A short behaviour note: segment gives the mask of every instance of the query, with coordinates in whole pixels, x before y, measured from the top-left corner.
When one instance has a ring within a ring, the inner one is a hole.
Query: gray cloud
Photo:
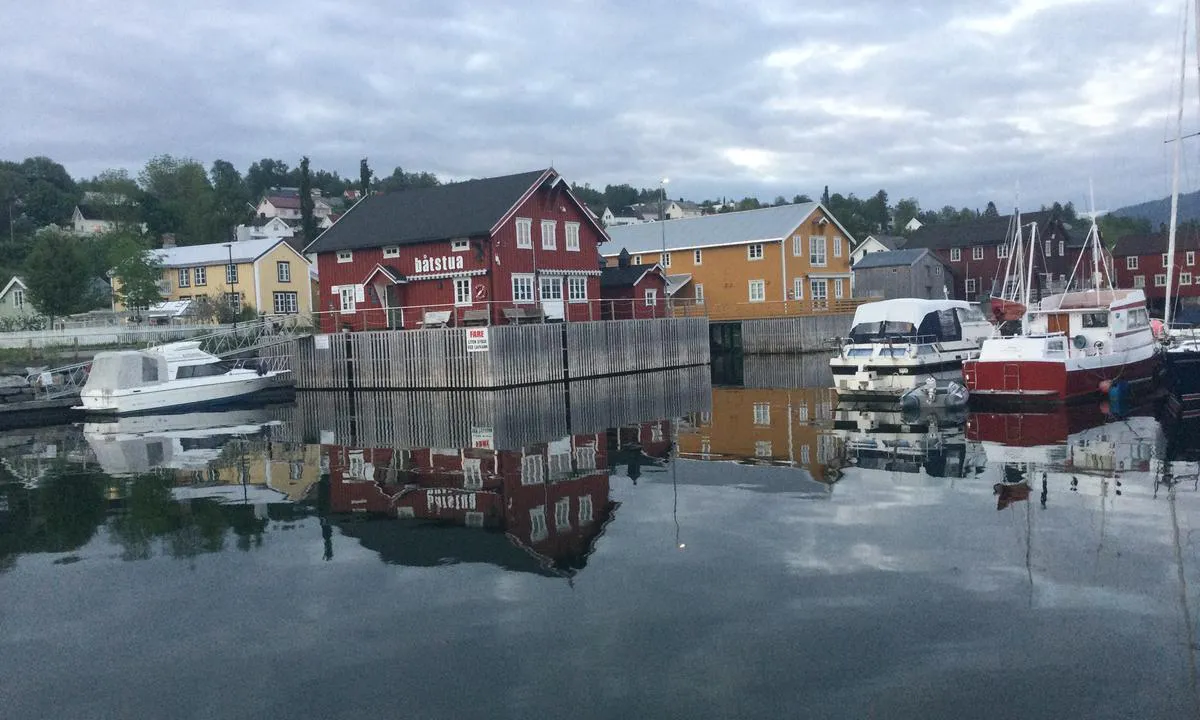
[[[688,4],[565,1],[524,3],[408,2],[368,7],[317,0],[252,5],[224,0],[197,6],[134,1],[118,12],[107,3],[78,0],[8,8],[5,19],[28,31],[10,37],[0,63],[0,158],[46,153],[83,175],[116,165],[137,169],[150,155],[166,152],[246,166],[256,158],[312,156],[314,165],[354,175],[359,156],[385,175],[396,165],[457,177],[485,176],[554,164],[575,182],[655,184],[662,175],[672,177],[671,193],[695,197],[819,193],[826,183],[835,192],[869,194],[884,186],[893,198],[917,195],[926,206],[1010,204],[1018,182],[1027,206],[1068,198],[1084,205],[1090,177],[1102,208],[1158,196],[1169,188],[1169,163],[1162,148],[1178,64],[1178,3],[1161,0],[993,0],[986,2],[847,0],[836,5],[760,0],[743,8],[708,0]]]

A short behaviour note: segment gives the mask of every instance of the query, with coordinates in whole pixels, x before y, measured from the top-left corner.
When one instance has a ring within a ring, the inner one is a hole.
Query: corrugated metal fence
[[[831,340],[846,336],[849,332],[853,314],[843,314],[815,315],[787,318],[743,320],[741,333],[742,351],[746,354],[788,354],[814,352],[826,352],[832,349]]]
[[[561,381],[568,377],[581,378],[707,364],[709,360],[708,324],[706,318],[668,318],[660,319],[554,324],[540,324],[428,330],[380,331],[319,335],[296,341],[291,350],[295,357],[293,368],[298,389],[412,389],[501,388]],[[479,331],[485,332],[483,350],[471,352],[472,340],[479,347]]]

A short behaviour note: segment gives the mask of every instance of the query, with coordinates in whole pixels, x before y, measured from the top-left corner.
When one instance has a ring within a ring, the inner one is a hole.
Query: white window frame
[[[472,305],[472,290],[470,277],[460,277],[454,279],[453,285],[454,289],[454,306],[459,307],[468,306]]]
[[[793,300],[804,300],[804,294],[805,279],[801,277],[795,277],[793,280]]]
[[[821,278],[809,279],[809,290],[812,301],[815,304],[827,303],[829,290],[828,285],[828,280]],[[821,292],[817,293],[817,288],[821,288]]]
[[[1140,274],[1133,276],[1133,289],[1141,289],[1145,287],[1145,275]]]
[[[281,283],[291,283],[290,263],[289,261],[277,261],[277,281]]]
[[[760,261],[764,259],[765,252],[763,244],[759,243],[755,243],[747,245],[747,259],[750,261]]]
[[[753,420],[753,424],[757,426],[771,426],[770,413],[771,406],[769,402],[757,402],[752,404]]]
[[[511,285],[513,304],[533,304],[535,301],[534,288],[534,276],[531,274],[513,274],[511,277]]]
[[[984,256],[984,250],[983,246],[974,246],[972,249],[972,260],[982,260]]]
[[[1192,285],[1192,273],[1188,272],[1181,272],[1179,276],[1179,286]]]
[[[400,254],[400,250],[398,246],[387,246],[382,249],[383,258],[387,259],[392,258],[398,258]]]
[[[581,276],[570,276],[567,278],[568,302],[575,303],[587,302],[587,277]]]
[[[567,222],[564,224],[565,240],[564,238],[565,250],[575,252],[580,251],[580,224],[577,222]]]
[[[25,290],[18,288],[14,288],[13,302],[15,308],[23,309],[25,305]]]
[[[469,239],[463,238],[458,239],[451,240],[451,252],[464,252],[468,250],[470,246]]]
[[[1167,267],[1169,262],[1167,253],[1161,253],[1161,265],[1165,268]]]
[[[842,238],[839,236],[834,236],[833,241],[833,257],[838,258],[842,257]]]
[[[1185,264],[1188,266],[1195,266],[1195,251],[1187,251],[1185,255]]]
[[[966,278],[964,289],[966,294],[971,294],[976,292],[976,282],[975,278]]]
[[[590,524],[593,520],[593,503],[591,495],[581,495],[578,499],[578,526],[584,526]]]
[[[337,262],[340,264],[345,263],[349,263],[353,261],[353,251],[349,250],[338,250],[337,253]]]
[[[1154,274],[1154,283],[1155,287],[1165,287],[1166,283],[1166,274],[1164,273]]]
[[[226,264],[226,285],[235,285],[238,281],[238,268],[237,264]]]
[[[345,285],[334,288],[339,298],[339,306],[341,314],[353,314],[356,310],[356,288],[352,285]]]
[[[950,261],[955,262],[961,261],[961,248],[950,248]]]
[[[296,314],[299,312],[298,293],[294,291],[277,291],[273,293],[273,309],[275,314],[279,315]]]
[[[1058,243],[1058,254],[1060,257],[1065,256],[1065,241],[1060,240]]]
[[[560,532],[571,529],[570,514],[570,501],[569,497],[561,497],[555,503],[555,531]]]
[[[702,249],[697,249],[693,251],[693,266],[702,266]]]
[[[835,278],[834,283],[834,295],[835,299],[844,299],[844,280],[841,278]]]
[[[1009,249],[1006,243],[1002,243],[996,247],[996,255],[997,259],[1006,259],[1009,255]]]
[[[761,302],[765,302],[765,280],[761,279],[753,279],[748,281],[748,302],[754,303]]]
[[[694,294],[695,304],[699,305],[703,305],[705,301],[704,294],[704,285],[701,283],[694,283]]]
[[[803,256],[804,249],[803,236],[799,234],[792,235],[793,257],[799,257]]]
[[[177,286],[182,289],[190,287],[190,268],[179,268],[177,276]]]
[[[671,252],[666,252],[664,253],[660,253],[660,262],[663,268],[671,268]]]
[[[642,259],[641,255],[634,255],[632,258],[632,265],[642,265]]]
[[[542,220],[540,225],[541,229],[541,249],[546,250],[557,250],[557,240],[556,236],[557,226],[557,221],[553,220]]]
[[[1139,261],[1138,256],[1134,255],[1126,257],[1126,270],[1138,270]]]
[[[545,505],[540,505],[530,509],[530,540],[535,543],[546,539],[549,535],[545,509]]]
[[[644,289],[644,305],[650,307],[657,305],[657,289],[653,288]]]
[[[206,286],[206,279],[207,275],[205,267],[199,266],[194,268],[193,269],[193,283],[195,287],[199,287]]]
[[[515,222],[516,244],[516,248],[527,249],[532,249],[533,245],[532,240],[532,219],[518,217]]]
[[[823,236],[810,236],[809,241],[809,262],[812,267],[824,267],[828,265],[827,247],[826,238]]]
[[[1052,252],[1053,248],[1052,241],[1046,240],[1044,244],[1045,257],[1052,257]]]

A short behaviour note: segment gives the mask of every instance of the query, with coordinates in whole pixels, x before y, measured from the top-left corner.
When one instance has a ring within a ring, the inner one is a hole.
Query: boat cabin
[[[980,341],[992,333],[992,326],[975,305],[964,301],[944,300],[897,299],[863,304],[856,309],[850,333],[850,342],[854,344],[895,343],[927,344],[968,340]]]
[[[1103,352],[1111,346],[1122,346],[1131,341],[1142,344],[1152,338],[1149,316],[1143,293],[1136,290],[1103,290],[1074,292],[1048,297],[1030,311],[1030,332],[1036,335],[1063,335],[1071,347],[1062,349],[1073,354],[1089,355]]]

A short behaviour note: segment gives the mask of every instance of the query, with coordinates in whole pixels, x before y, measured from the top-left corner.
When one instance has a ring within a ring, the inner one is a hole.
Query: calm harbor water
[[[759,717],[1184,718],[1200,714],[1197,661],[1200,433],[1158,422],[1151,407],[1114,419],[1095,406],[1063,412],[921,416],[839,406],[820,357],[795,364],[779,360],[718,363],[714,385],[705,369],[576,384],[487,394],[300,394],[295,405],[0,433],[0,704],[6,717],[423,717]]]

